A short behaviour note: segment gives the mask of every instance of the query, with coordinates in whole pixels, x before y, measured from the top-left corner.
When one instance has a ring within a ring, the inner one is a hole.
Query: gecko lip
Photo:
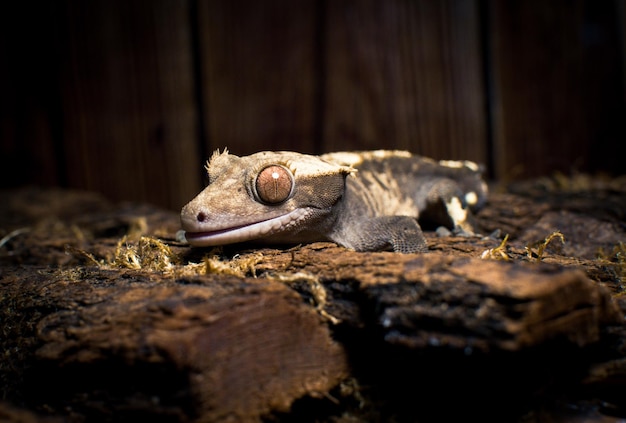
[[[286,214],[273,218],[249,224],[242,225],[210,231],[185,231],[185,237],[191,246],[214,246],[234,243],[252,240],[287,230],[309,214],[308,209],[296,209]]]

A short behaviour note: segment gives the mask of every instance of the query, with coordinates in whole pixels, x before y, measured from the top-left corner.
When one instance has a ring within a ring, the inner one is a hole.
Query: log
[[[3,397],[24,410],[76,419],[187,421],[294,421],[313,416],[319,421],[334,421],[342,415],[356,415],[365,422],[403,418],[496,417],[507,419],[529,411],[537,392],[558,382],[558,387],[587,383],[602,386],[604,372],[614,377],[624,370],[623,311],[611,296],[612,284],[598,284],[585,273],[590,268],[597,276],[601,266],[580,259],[567,261],[547,252],[544,260],[526,257],[523,247],[513,241],[505,250],[509,261],[480,259],[483,251],[497,247],[499,241],[489,238],[439,238],[427,233],[430,251],[424,254],[356,253],[327,242],[280,248],[228,247],[216,250],[192,249],[174,240],[178,217],[173,213],[138,205],[112,205],[92,195],[70,192],[29,190],[10,193],[0,212],[7,226],[0,253],[0,346],[5,355],[0,365],[0,380]],[[604,281],[613,269],[605,262]],[[450,396],[461,407],[449,408]]]
[[[514,263],[453,256],[435,252],[418,255],[402,255],[390,253],[355,254],[332,244],[318,243],[297,249],[289,255],[271,250],[260,250],[264,257],[255,265],[258,272],[288,271],[321,281],[329,290],[326,308],[328,313],[359,327],[363,315],[372,316],[388,342],[405,344],[413,348],[436,346],[465,350],[470,348],[487,352],[491,350],[515,351],[538,345],[556,337],[563,337],[575,344],[581,346],[598,341],[602,325],[620,321],[620,313],[610,300],[608,291],[589,280],[582,271],[542,264]],[[354,297],[362,299],[354,305]]]
[[[40,270],[39,274],[14,268],[1,279],[3,297],[11,302],[13,310],[2,318],[4,328],[16,328],[15,336],[10,341],[15,351],[24,351],[32,357],[13,357],[13,363],[34,361],[22,376],[27,380],[22,395],[57,410],[70,406],[76,412],[112,419],[141,411],[142,415],[162,418],[167,415],[174,420],[221,421],[232,418],[238,421],[247,421],[273,410],[287,410],[294,399],[307,395],[322,395],[347,376],[345,356],[341,347],[332,340],[322,318],[312,309],[304,305],[297,294],[280,283],[229,277],[171,281],[129,270],[83,269],[79,271],[60,271]],[[25,325],[32,328],[28,337]]]

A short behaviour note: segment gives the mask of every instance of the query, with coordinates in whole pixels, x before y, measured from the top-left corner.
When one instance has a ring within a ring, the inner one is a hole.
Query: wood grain
[[[62,54],[66,57],[61,75],[63,102],[63,132],[68,185],[100,191],[113,200],[147,201],[177,210],[200,189],[202,165],[198,152],[190,35],[188,24],[188,2],[157,1],[153,2],[100,1],[92,2],[69,1],[64,3],[65,37]]]
[[[24,184],[35,184],[48,187],[63,184],[63,157],[57,152],[63,141],[60,131],[60,113],[61,99],[58,85],[59,47],[54,36],[55,30],[55,6],[51,3],[42,4],[38,7],[20,2],[5,4],[0,17],[0,186],[6,187],[17,186]]]
[[[438,158],[469,159],[486,163],[486,136],[485,97],[483,88],[477,1],[449,1],[439,2],[394,0],[389,2],[361,1],[328,2],[327,42],[325,47],[327,71],[324,134],[326,150],[393,148],[408,149],[417,153]]]
[[[227,147],[233,154],[244,155],[263,150],[293,150],[304,152],[314,152],[314,117],[316,89],[315,68],[315,2],[310,0],[294,2],[283,0],[264,2],[238,0],[227,2],[199,2],[198,7],[198,35],[201,72],[200,90],[205,109],[202,117],[206,127],[206,152]]]
[[[72,281],[61,274],[56,280],[32,278],[26,290],[34,289],[33,296],[23,305],[33,310],[54,303],[58,312],[26,314],[22,318],[37,321],[35,333],[23,333],[22,347],[37,345],[36,360],[38,364],[24,375],[27,380],[40,380],[23,393],[32,399],[40,397],[54,407],[81,397],[73,406],[99,420],[105,417],[123,419],[139,410],[146,416],[178,416],[177,421],[186,421],[194,415],[204,422],[229,420],[256,421],[260,415],[273,411],[287,411],[294,400],[304,395],[320,396],[348,375],[343,349],[332,340],[323,319],[314,310],[302,303],[300,296],[282,284],[251,280],[249,285],[235,278],[195,286],[160,284],[122,272],[97,272]],[[21,277],[2,279],[2,289],[8,295]],[[111,401],[120,405],[99,409],[100,401]],[[127,283],[128,277],[135,279],[131,285]],[[65,380],[60,386],[54,381]],[[84,301],[87,306],[76,306]]]
[[[614,15],[616,2],[581,1],[548,2],[534,1],[490,1],[490,33],[488,37],[492,45],[493,81],[494,150],[495,176],[505,179],[526,177],[558,171],[569,173],[573,171],[601,169],[618,171],[617,159],[614,153],[615,146],[626,138],[624,123],[626,112],[624,95],[621,88],[623,77],[620,71],[620,48]]]

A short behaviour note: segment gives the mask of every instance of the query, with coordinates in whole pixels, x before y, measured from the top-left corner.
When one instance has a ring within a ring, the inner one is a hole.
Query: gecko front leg
[[[407,216],[382,216],[356,219],[346,219],[342,222],[338,222],[337,228],[328,236],[331,240],[352,249],[359,251],[371,251],[390,250],[401,253],[415,253],[427,251],[427,242],[419,225],[415,218]]]

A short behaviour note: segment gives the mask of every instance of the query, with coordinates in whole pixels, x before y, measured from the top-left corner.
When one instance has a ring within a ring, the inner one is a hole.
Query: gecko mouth
[[[277,217],[248,224],[235,226],[228,228],[209,231],[185,231],[185,237],[190,245],[198,247],[223,245],[228,244],[254,240],[285,231],[292,228],[309,214],[309,210],[300,208],[283,215]]]

